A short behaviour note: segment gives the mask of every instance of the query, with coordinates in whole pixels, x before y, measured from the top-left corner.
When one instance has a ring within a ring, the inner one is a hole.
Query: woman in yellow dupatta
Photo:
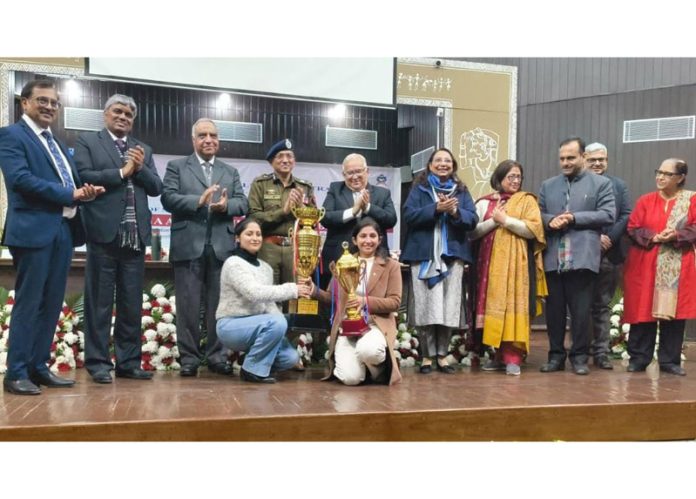
[[[522,165],[512,160],[506,160],[499,164],[493,173],[490,182],[495,192],[478,200],[476,206],[480,222],[471,234],[471,238],[478,241],[476,262],[475,325],[476,330],[483,330],[483,343],[497,349],[495,358],[489,360],[481,367],[485,371],[505,370],[508,375],[519,375],[521,362],[529,350],[530,323],[531,318],[541,313],[541,299],[548,294],[543,267],[542,252],[546,244],[540,211],[534,194],[522,191],[523,171]]]

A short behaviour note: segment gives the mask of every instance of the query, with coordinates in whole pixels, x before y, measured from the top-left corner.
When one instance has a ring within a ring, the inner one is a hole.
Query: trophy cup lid
[[[347,241],[342,242],[343,253],[341,256],[336,262],[336,266],[339,271],[356,269],[356,270],[360,267],[360,263],[359,259],[350,253],[348,249],[349,245]]]

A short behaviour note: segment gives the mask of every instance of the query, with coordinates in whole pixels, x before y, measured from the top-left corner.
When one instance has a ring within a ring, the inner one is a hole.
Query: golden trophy
[[[366,269],[366,263],[360,260],[355,256],[351,255],[348,249],[349,245],[345,240],[342,244],[343,249],[343,253],[336,263],[331,262],[330,269],[334,277],[344,291],[347,295],[347,302],[357,298],[355,292]],[[346,314],[347,318],[341,322],[341,335],[346,336],[361,336],[370,329],[362,316],[358,307],[346,307]]]
[[[321,238],[315,227],[324,216],[326,209],[308,205],[292,208],[293,214],[296,218],[300,229],[296,231],[292,227],[289,231],[289,235],[292,239],[295,258],[295,266],[298,280],[312,277],[320,258],[320,250]],[[300,298],[289,302],[289,313],[314,315],[318,315],[318,300],[306,298]]]

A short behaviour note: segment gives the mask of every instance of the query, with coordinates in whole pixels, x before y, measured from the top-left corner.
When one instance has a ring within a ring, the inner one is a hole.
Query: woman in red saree
[[[681,365],[681,353],[686,319],[696,318],[696,270],[694,265],[696,229],[696,193],[684,189],[688,167],[684,160],[672,158],[665,160],[655,172],[657,191],[639,197],[626,229],[632,241],[625,264],[624,275],[624,322],[631,324],[628,345],[629,360],[628,372],[644,371],[653,358],[658,322],[660,333],[658,360],[661,371],[678,375],[686,375]]]
[[[520,164],[512,160],[505,160],[493,172],[490,182],[495,192],[478,200],[475,207],[480,221],[471,235],[471,239],[478,240],[476,261],[475,328],[483,331],[483,344],[497,348],[496,357],[489,360],[481,367],[485,371],[505,370],[508,375],[519,375],[521,362],[529,350],[530,319],[541,312],[541,298],[547,295],[547,291],[542,259],[542,252],[545,246],[544,230],[539,207],[533,194],[522,191],[523,170]]]

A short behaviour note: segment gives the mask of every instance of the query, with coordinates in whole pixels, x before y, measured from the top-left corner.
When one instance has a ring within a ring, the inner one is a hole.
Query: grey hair
[[[196,134],[195,129],[199,123],[206,122],[208,122],[212,124],[216,131],[217,131],[217,127],[215,123],[212,119],[204,117],[203,118],[199,118],[192,126],[191,133],[192,138],[195,138]]]
[[[125,95],[119,94],[114,94],[107,100],[104,107],[104,111],[106,111],[112,106],[116,104],[121,104],[129,107],[133,111],[134,117],[137,116],[137,106],[133,98]]]
[[[585,151],[585,152],[589,153],[593,153],[599,151],[601,151],[608,152],[607,147],[601,143],[595,142],[586,146]]]
[[[360,161],[362,164],[362,166],[367,167],[367,163],[366,159],[363,155],[356,153],[351,153],[345,157],[342,163],[342,168],[345,169],[346,164],[351,161],[356,160]]]

